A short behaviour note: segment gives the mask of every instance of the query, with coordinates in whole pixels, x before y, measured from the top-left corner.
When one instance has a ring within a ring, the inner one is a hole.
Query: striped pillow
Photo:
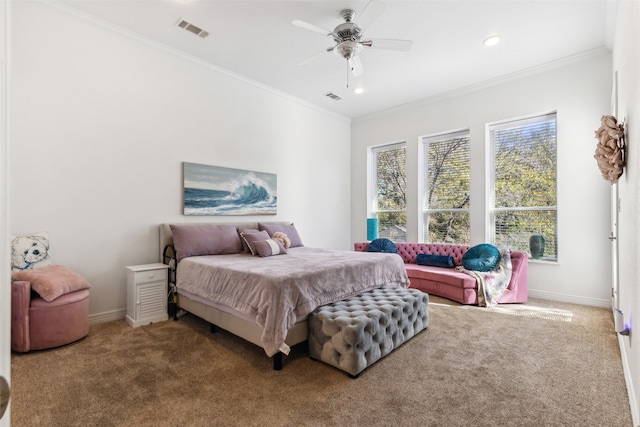
[[[257,252],[260,257],[267,257],[277,255],[286,254],[287,252],[283,245],[279,241],[272,239],[266,240],[253,242],[255,248]]]

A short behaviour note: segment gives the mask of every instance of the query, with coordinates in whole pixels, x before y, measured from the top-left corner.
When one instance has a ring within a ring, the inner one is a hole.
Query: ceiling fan
[[[334,52],[339,56],[347,60],[348,67],[355,77],[362,75],[364,71],[359,55],[363,48],[371,48],[402,51],[408,51],[412,45],[412,41],[408,40],[386,39],[373,39],[363,38],[363,33],[369,26],[383,11],[385,7],[380,0],[370,0],[360,14],[351,9],[344,9],[340,13],[345,22],[338,25],[331,31],[326,30],[315,25],[299,20],[292,21],[292,25],[302,28],[327,36],[331,36],[336,44],[300,62],[298,66],[304,66],[328,52]]]

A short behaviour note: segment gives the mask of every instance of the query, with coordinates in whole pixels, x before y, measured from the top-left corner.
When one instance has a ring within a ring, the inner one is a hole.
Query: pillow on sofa
[[[212,255],[241,253],[242,249],[242,244],[235,225],[219,225],[202,223],[204,224],[170,224],[173,237],[173,241],[176,252],[176,258],[178,262],[183,258],[191,256]]]
[[[257,250],[255,246],[255,242],[270,239],[269,234],[265,231],[261,231],[253,229],[249,229],[241,232],[240,235],[242,239],[243,243],[248,248],[247,252],[250,252],[253,256],[258,254]]]
[[[500,260],[501,254],[498,248],[490,244],[480,244],[470,248],[462,257],[462,264],[465,269],[483,272],[487,272],[493,270]]]
[[[304,246],[294,224],[278,224],[258,223],[258,228],[268,232],[269,236],[273,236],[274,233],[279,232],[285,233],[291,241],[291,247],[300,247]]]
[[[83,289],[87,289],[91,287],[87,280],[72,270],[62,265],[53,265],[33,270],[28,270],[13,272],[11,276],[12,281],[29,281],[32,289],[39,294],[43,300],[50,302],[62,295]]]
[[[397,247],[391,240],[384,238],[378,238],[370,242],[365,252],[373,252],[394,253],[398,253]]]
[[[11,241],[12,261],[11,263],[12,271],[18,271],[36,269],[52,265],[49,252],[49,237],[47,232],[40,232],[22,235],[13,236]]]
[[[283,245],[279,241],[272,239],[266,239],[268,240],[257,241],[253,242],[254,245],[257,252],[260,257],[268,257],[278,255],[287,254],[287,252]]]
[[[447,268],[455,268],[453,257],[451,256],[443,255],[421,254],[416,254],[416,264],[428,266],[442,267]]]

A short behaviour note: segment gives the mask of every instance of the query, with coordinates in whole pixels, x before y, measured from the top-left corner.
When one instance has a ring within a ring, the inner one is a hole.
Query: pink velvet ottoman
[[[14,352],[25,352],[53,348],[74,342],[86,336],[89,331],[89,292],[86,288],[62,294],[48,303],[32,290],[30,281],[12,281],[12,314],[11,347]]]

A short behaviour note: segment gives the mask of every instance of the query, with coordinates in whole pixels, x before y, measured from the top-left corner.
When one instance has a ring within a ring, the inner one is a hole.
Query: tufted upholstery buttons
[[[320,360],[355,376],[376,361],[428,326],[428,294],[415,289],[393,288],[382,288],[373,290],[345,300],[319,307],[309,316],[309,351],[311,357]]]
[[[398,254],[402,257],[404,262],[415,264],[417,255],[422,254],[441,255],[453,257],[455,266],[459,266],[462,265],[462,257],[470,247],[462,245],[434,244],[416,243],[402,243],[396,245],[398,249]],[[368,246],[368,243],[354,243],[354,251],[365,251]]]
[[[470,246],[463,246],[429,243],[396,242],[398,253],[402,257],[410,283],[410,287],[421,290],[430,294],[440,296],[464,304],[478,304],[477,287],[476,279],[469,275],[451,268],[417,265],[416,258],[418,254],[423,254],[445,256],[451,256],[455,267],[462,266],[462,257],[470,251]],[[501,303],[526,303],[528,299],[528,254],[524,252],[511,250],[512,275],[507,289],[497,302]],[[365,251],[369,243],[363,242],[355,242],[354,251]]]

